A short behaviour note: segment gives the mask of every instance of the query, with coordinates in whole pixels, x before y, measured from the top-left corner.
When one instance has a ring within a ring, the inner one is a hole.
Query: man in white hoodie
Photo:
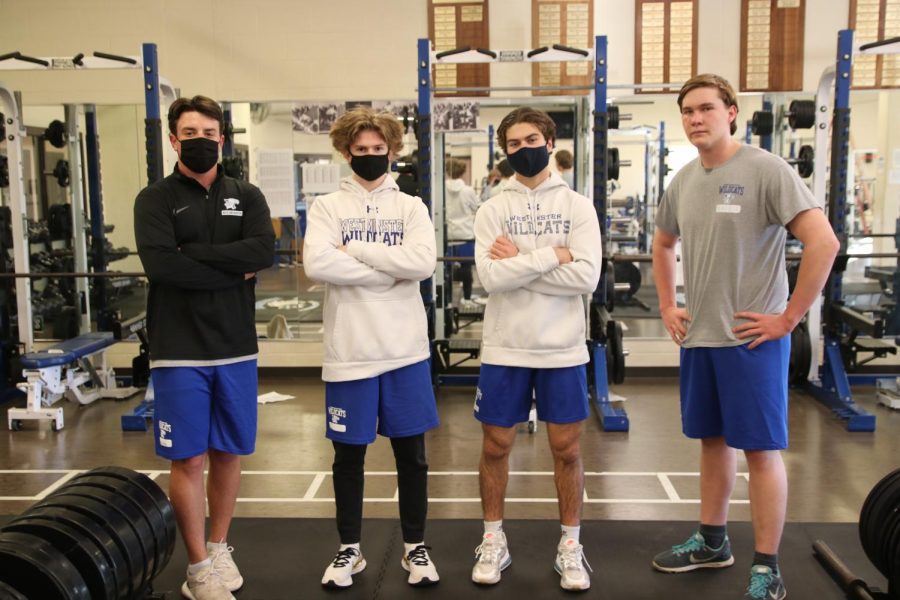
[[[485,312],[481,370],[475,403],[475,416],[483,425],[483,445],[479,473],[485,530],[472,572],[472,581],[481,584],[496,584],[511,560],[502,523],[509,459],[518,423],[526,421],[534,399],[540,419],[546,422],[554,466],[562,530],[554,566],[564,589],[583,590],[591,587],[579,538],[583,491],[583,469],[579,441],[588,411],[586,373],[587,353],[584,296],[595,289],[600,277],[602,244],[598,219],[591,201],[570,189],[548,166],[555,135],[555,124],[546,113],[523,106],[507,115],[498,127],[498,140],[516,174],[502,192],[482,205],[475,218],[476,262],[479,278],[490,295]]]
[[[448,250],[448,256],[474,258],[474,218],[480,203],[478,197],[472,188],[464,183],[462,178],[467,168],[466,163],[459,159],[451,158],[446,161],[447,179],[445,185],[445,198]],[[463,286],[463,299],[460,306],[472,306],[472,287],[473,283],[472,272],[473,262],[460,261],[458,268],[459,278]]]
[[[429,366],[430,349],[425,311],[418,284],[433,273],[436,263],[435,237],[428,211],[420,199],[402,193],[388,171],[390,161],[402,148],[402,130],[394,115],[357,107],[338,118],[330,132],[333,146],[350,164],[354,174],[342,180],[340,190],[317,199],[309,214],[303,257],[305,272],[313,280],[325,282],[323,379],[326,383],[326,437],[332,440],[335,451],[333,479],[340,548],[323,575],[322,586],[345,589],[366,565],[360,549],[365,453],[378,434],[390,438],[398,469],[399,509],[405,548],[401,563],[412,586],[436,584],[439,576],[423,542],[427,507],[427,467],[423,433],[437,426],[438,419]]]

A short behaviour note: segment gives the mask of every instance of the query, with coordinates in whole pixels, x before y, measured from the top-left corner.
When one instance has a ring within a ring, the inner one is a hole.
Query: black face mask
[[[367,181],[375,181],[387,172],[389,165],[389,158],[387,154],[382,155],[369,155],[355,156],[351,155],[350,166],[355,174]]]
[[[546,168],[549,163],[549,152],[546,145],[536,147],[522,147],[513,154],[508,154],[507,158],[511,166],[517,173],[527,177],[534,177]]]
[[[179,157],[180,162],[194,173],[201,174],[208,172],[217,164],[219,156],[219,146],[218,141],[202,137],[180,140],[181,151]]]

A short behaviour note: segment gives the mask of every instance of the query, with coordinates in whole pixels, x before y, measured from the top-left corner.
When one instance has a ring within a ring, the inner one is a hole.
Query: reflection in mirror
[[[29,241],[28,251],[31,273],[81,273],[89,270],[129,273],[143,270],[134,252],[132,207],[135,196],[145,184],[144,105],[33,106],[25,104],[21,112],[26,134],[22,142],[23,178]],[[113,320],[130,318],[144,311],[146,286],[143,278],[123,276],[100,278],[49,276],[31,280],[33,326],[36,339],[66,339],[89,330],[111,330]],[[103,222],[102,243],[94,245],[90,225]],[[12,208],[5,188],[2,203],[5,209]],[[87,136],[89,120],[96,134],[93,139]],[[100,156],[98,164],[87,156]],[[90,310],[82,315],[82,305]],[[88,185],[92,177],[98,184]],[[5,258],[13,258],[11,249]]]

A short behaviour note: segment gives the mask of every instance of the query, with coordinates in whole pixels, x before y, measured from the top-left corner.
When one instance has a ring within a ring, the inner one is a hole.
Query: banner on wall
[[[295,132],[310,134],[328,134],[335,121],[348,110],[361,106],[369,107],[379,112],[389,112],[401,119],[407,119],[411,122],[415,115],[417,106],[415,102],[408,100],[358,100],[342,102],[294,103],[292,110],[292,127]]]
[[[478,122],[480,114],[480,104],[475,101],[454,101],[452,102],[435,102],[432,106],[432,123],[435,131],[439,132],[458,131],[469,131],[478,130]]]

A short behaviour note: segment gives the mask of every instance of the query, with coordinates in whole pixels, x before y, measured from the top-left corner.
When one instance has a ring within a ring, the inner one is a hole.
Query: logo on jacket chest
[[[560,213],[548,213],[546,214],[538,214],[532,219],[531,214],[515,215],[510,215],[506,221],[506,227],[508,235],[533,235],[537,236],[562,234],[566,235],[570,232],[571,226],[571,219],[564,219]]]
[[[340,223],[342,244],[345,245],[352,240],[381,243],[390,246],[401,244],[403,240],[404,228],[404,223],[402,219],[391,219],[361,218],[356,217],[340,219]]]
[[[243,211],[238,209],[239,203],[240,205],[240,200],[236,198],[225,198],[223,202],[224,204],[224,208],[221,212],[221,215],[226,216],[243,216]]]

